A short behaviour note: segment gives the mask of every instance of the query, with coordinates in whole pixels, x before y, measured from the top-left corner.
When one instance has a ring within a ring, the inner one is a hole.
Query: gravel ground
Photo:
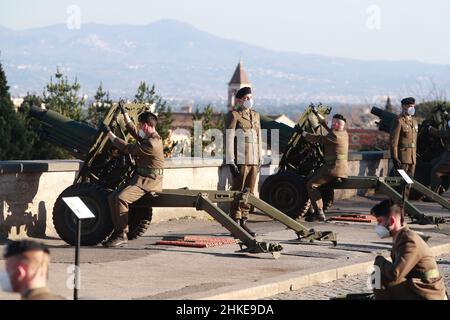
[[[299,290],[283,293],[268,298],[266,299],[281,300],[326,300],[341,295],[351,293],[360,293],[369,291],[366,286],[367,274],[358,274],[360,275],[353,276],[343,279],[341,279],[327,283],[315,285],[310,287]],[[441,256],[437,260],[440,272],[444,276],[447,290],[450,288],[450,254]]]

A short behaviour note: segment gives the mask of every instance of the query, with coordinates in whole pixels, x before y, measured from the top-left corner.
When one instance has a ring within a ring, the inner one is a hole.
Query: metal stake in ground
[[[81,227],[83,219],[88,219],[95,218],[95,216],[79,197],[64,197],[63,200],[71,210],[74,214],[77,222],[76,243],[75,248],[75,257],[74,280],[74,300],[78,300],[78,292],[80,281],[80,260],[81,234]]]

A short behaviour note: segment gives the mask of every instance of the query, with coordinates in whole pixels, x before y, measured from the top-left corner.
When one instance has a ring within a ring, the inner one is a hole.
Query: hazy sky
[[[175,19],[191,23],[199,29],[227,38],[239,40],[277,50],[319,54],[366,59],[382,59],[397,60],[410,59],[426,62],[450,64],[450,0],[312,0],[308,1],[296,0],[110,0],[0,0],[0,25],[15,29],[31,28],[66,22],[68,16],[67,9],[69,5],[77,5],[81,11],[81,23],[94,22],[108,24],[146,24],[153,21],[165,18]]]

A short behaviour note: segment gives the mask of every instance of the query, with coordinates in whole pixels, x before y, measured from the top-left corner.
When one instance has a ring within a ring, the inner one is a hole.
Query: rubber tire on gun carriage
[[[96,245],[104,240],[110,235],[113,230],[113,226],[107,198],[110,192],[98,185],[91,183],[79,183],[70,186],[63,191],[58,197],[53,208],[53,221],[55,229],[59,236],[68,244],[75,245],[76,239],[76,219],[74,215],[63,200],[62,197],[73,197],[78,196],[92,212],[96,217],[92,219],[87,219],[82,222],[81,239],[81,245],[86,246]],[[144,234],[151,224],[152,216],[152,208],[149,206],[144,206],[138,203],[130,206],[129,219],[129,228],[128,239],[135,239]]]

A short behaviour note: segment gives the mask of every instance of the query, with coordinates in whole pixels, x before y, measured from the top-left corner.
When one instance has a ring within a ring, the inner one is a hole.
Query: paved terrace
[[[106,249],[100,246],[83,248],[81,252],[81,272],[82,280],[80,297],[86,299],[200,299],[204,298],[223,299],[243,298],[258,299],[270,297],[283,298],[281,293],[313,286],[313,290],[323,290],[317,283],[324,283],[358,274],[360,276],[348,278],[359,288],[366,278],[362,275],[373,260],[377,252],[388,254],[390,240],[378,240],[372,224],[332,222],[323,224],[305,223],[307,227],[314,227],[321,230],[332,230],[338,233],[338,244],[335,248],[328,243],[297,243],[293,230],[286,230],[284,226],[256,213],[252,218],[251,226],[260,234],[259,238],[281,242],[284,247],[281,257],[277,260],[269,254],[260,254],[256,255],[237,253],[239,247],[235,245],[198,249],[155,245],[156,241],[167,235],[228,235],[226,230],[213,220],[187,219],[174,220],[153,224],[144,237],[129,243],[127,247],[115,249]],[[72,291],[65,286],[70,280],[67,269],[73,262],[75,249],[56,238],[41,239],[51,247],[52,258],[49,283],[50,289],[70,299]],[[437,256],[450,253],[450,226],[444,225],[439,229],[434,226],[424,226],[412,225],[413,228],[419,229],[432,236],[429,242]],[[349,200],[339,200],[329,215],[348,213],[366,213],[380,198],[355,197]],[[444,215],[450,218],[450,214],[435,204],[427,203],[417,203],[420,208],[430,214]],[[295,291],[296,295],[284,298],[311,298],[311,294],[302,296],[301,291]],[[16,296],[1,292],[0,299],[16,299]],[[341,282],[339,294],[346,289]],[[325,298],[328,296],[317,294],[315,298]]]

